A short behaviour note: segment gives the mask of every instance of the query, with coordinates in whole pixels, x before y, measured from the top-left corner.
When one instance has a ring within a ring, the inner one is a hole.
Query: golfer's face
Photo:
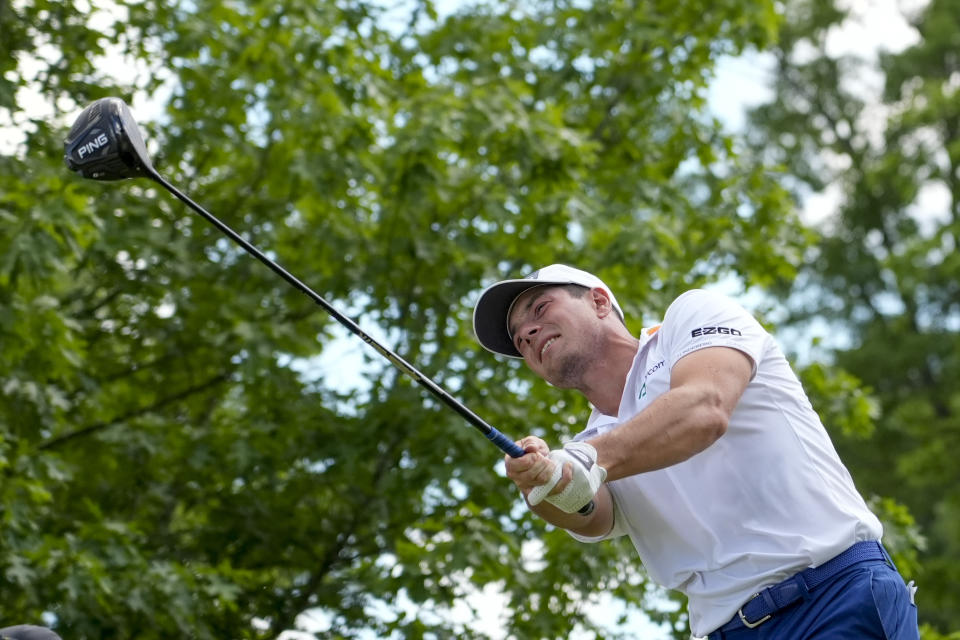
[[[515,345],[529,367],[548,382],[564,386],[561,371],[570,358],[579,358],[584,336],[588,335],[597,318],[590,308],[590,295],[585,295],[581,298],[573,297],[565,288],[554,286],[542,286],[529,290],[520,296],[513,305],[508,323]]]

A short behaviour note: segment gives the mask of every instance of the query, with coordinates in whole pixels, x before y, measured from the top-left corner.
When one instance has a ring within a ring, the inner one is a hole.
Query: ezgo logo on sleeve
[[[734,328],[722,327],[703,327],[692,330],[691,337],[697,337],[709,335],[723,335],[742,336],[742,332]]]

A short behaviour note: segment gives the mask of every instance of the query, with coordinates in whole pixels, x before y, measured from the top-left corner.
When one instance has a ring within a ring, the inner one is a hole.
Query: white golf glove
[[[555,463],[553,475],[546,484],[535,487],[528,493],[527,500],[530,505],[537,505],[544,500],[567,513],[575,513],[591,501],[608,474],[605,469],[597,464],[597,451],[593,446],[585,442],[568,442],[562,449],[549,451],[548,458]],[[567,462],[571,463],[573,478],[564,490],[556,495],[547,496],[561,479],[563,467]]]

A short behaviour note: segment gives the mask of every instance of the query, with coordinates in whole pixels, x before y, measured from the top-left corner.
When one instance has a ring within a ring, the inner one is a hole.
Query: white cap
[[[523,278],[500,281],[488,287],[481,295],[476,304],[474,311],[474,330],[480,344],[489,351],[516,358],[522,357],[516,348],[509,330],[509,314],[516,299],[523,293],[531,288],[543,285],[556,285],[577,284],[591,289],[601,287],[609,296],[613,308],[623,319],[624,315],[610,288],[598,278],[590,273],[561,264],[555,264],[537,270]]]

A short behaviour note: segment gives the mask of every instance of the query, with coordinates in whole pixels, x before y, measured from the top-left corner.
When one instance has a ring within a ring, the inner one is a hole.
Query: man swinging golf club
[[[783,353],[755,318],[730,299],[702,290],[687,291],[668,306],[661,324],[633,336],[623,323],[623,312],[611,290],[594,275],[562,265],[551,265],[520,279],[501,281],[484,290],[475,307],[474,324],[479,343],[492,352],[524,360],[529,368],[553,386],[579,390],[594,407],[583,432],[558,449],[532,434],[517,442],[528,454],[506,460],[506,471],[536,514],[586,543],[628,534],[650,578],[687,596],[691,633],[709,638],[806,640],[839,638],[915,640],[919,637],[912,585],[906,585],[881,544],[882,526],[858,492]],[[577,511],[591,500],[595,506],[587,515]]]

